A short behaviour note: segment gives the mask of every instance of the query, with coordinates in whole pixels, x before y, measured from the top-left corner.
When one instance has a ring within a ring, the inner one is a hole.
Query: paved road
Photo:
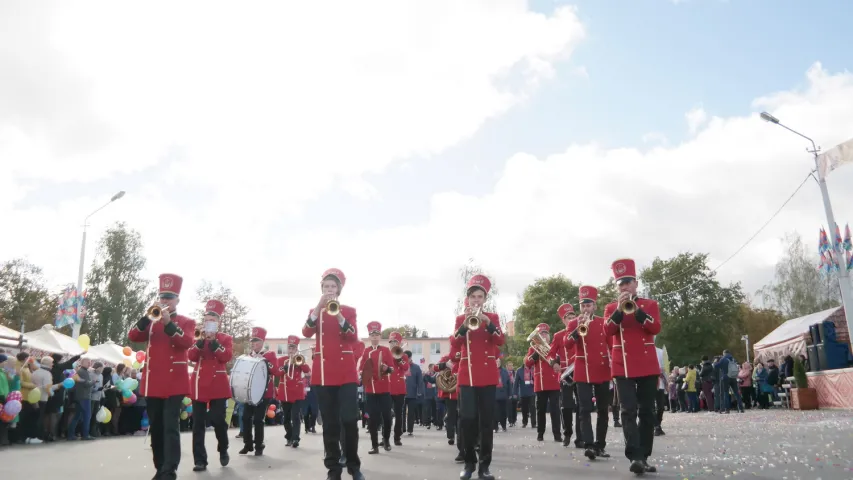
[[[665,436],[656,438],[654,460],[660,472],[646,478],[686,479],[701,478],[729,479],[808,480],[853,479],[853,411],[827,411],[805,412],[773,410],[726,415],[696,414],[666,414],[664,421]],[[0,450],[0,470],[4,479],[93,479],[148,480],[153,476],[150,451],[140,436],[116,439],[19,446]],[[491,470],[498,478],[512,480],[560,479],[569,477],[589,479],[635,479],[627,470],[628,464],[622,453],[621,429],[609,430],[611,459],[589,462],[578,449],[567,449],[553,442],[537,443],[533,430],[516,428],[495,436],[495,459]],[[226,468],[219,467],[216,459],[207,473],[192,473],[191,435],[187,433],[182,436],[183,458],[180,469],[180,478],[255,480],[284,478],[323,479],[321,434],[305,434],[299,450],[284,448],[283,427],[268,427],[266,456],[260,457],[238,457],[239,441],[233,439],[236,431],[232,430],[232,463]],[[364,472],[368,480],[414,479],[425,480],[458,478],[459,466],[453,463],[456,448],[447,445],[444,432],[417,428],[414,437],[403,437],[404,446],[378,455],[366,455],[370,437],[364,429],[359,440]],[[211,431],[207,435],[208,452],[215,454],[215,441]]]

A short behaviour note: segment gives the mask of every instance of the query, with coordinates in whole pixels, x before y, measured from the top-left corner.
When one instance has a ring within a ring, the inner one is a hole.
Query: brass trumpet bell
[[[550,350],[550,346],[548,342],[542,337],[541,333],[537,328],[527,337],[527,341],[530,342],[530,346],[538,353],[543,360],[547,357]]]
[[[582,337],[585,337],[588,333],[589,329],[586,323],[586,321],[578,326],[578,335]]]
[[[633,298],[631,298],[621,303],[620,308],[624,314],[630,315],[636,312],[637,308],[637,304]]]
[[[391,352],[394,359],[398,360],[402,358],[404,352],[402,348],[403,347],[397,346],[391,347]]]
[[[330,300],[327,304],[325,309],[328,314],[335,316],[339,314],[340,312],[340,305],[338,301],[334,300]]]
[[[476,330],[480,328],[480,321],[479,316],[481,312],[481,308],[477,308],[477,310],[472,313],[468,316],[467,316],[465,321],[465,325],[468,330]]]
[[[294,356],[293,361],[293,362],[295,366],[301,366],[305,363],[305,359],[303,355],[299,354],[298,354]]]
[[[155,322],[160,320],[162,317],[164,308],[160,305],[153,305],[147,311],[146,315],[148,319]]]

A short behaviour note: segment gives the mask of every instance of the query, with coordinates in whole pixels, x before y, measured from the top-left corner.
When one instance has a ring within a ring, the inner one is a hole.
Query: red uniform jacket
[[[566,335],[566,345],[574,350],[575,358],[574,362],[575,368],[573,378],[575,382],[592,383],[596,384],[610,381],[612,377],[609,356],[609,338],[604,328],[604,319],[595,315],[588,325],[589,329],[587,336],[576,339]],[[572,332],[577,326],[580,319],[572,319],[568,325],[567,330]]]
[[[302,329],[303,337],[310,338],[317,334],[316,346],[313,360],[312,373],[312,384],[319,386],[339,386],[350,383],[357,383],[356,359],[354,355],[354,342],[360,342],[357,335],[356,310],[352,307],[341,305],[340,311],[345,320],[343,327],[340,326],[337,317],[323,312],[312,327],[309,311],[309,317]]]
[[[279,363],[275,353],[271,351],[262,349],[260,352],[250,352],[249,356],[257,358],[259,357],[263,357],[267,364],[268,374],[268,381],[266,390],[264,395],[264,399],[271,399],[275,398],[275,388],[274,377],[280,377],[284,374],[279,368]]]
[[[289,360],[289,356],[284,356],[278,359],[278,370],[281,377],[277,391],[277,398],[284,403],[293,403],[305,399],[306,394],[305,390],[306,386],[303,375],[310,375],[310,367],[305,363],[300,367],[293,365]]]
[[[533,375],[534,387],[534,392],[560,390],[559,379],[559,375],[556,370],[552,367],[547,359],[540,358],[534,361],[531,356],[536,352],[531,346],[524,360],[525,365],[534,369]]]
[[[391,351],[387,346],[366,347],[360,360],[360,367],[359,371],[363,373],[367,362],[372,362],[373,374],[372,378],[364,378],[362,375],[362,383],[364,387],[364,392],[371,394],[379,394],[390,393],[391,383],[391,376],[393,375],[395,363]],[[392,373],[386,374],[381,374],[382,366],[390,367]]]
[[[406,395],[407,391],[406,384],[406,374],[410,372],[410,367],[411,361],[404,358],[402,359],[393,361],[394,369],[390,377],[390,392],[392,396],[397,395]]]
[[[162,321],[152,322],[146,318],[140,319],[128,334],[130,341],[141,343],[147,341],[145,365],[143,369],[143,381],[139,388],[140,393],[146,397],[163,398],[180,395],[187,396],[190,392],[190,376],[188,372],[188,361],[187,350],[192,346],[194,339],[195,322],[181,315],[174,315],[169,326],[165,327]]]
[[[610,303],[604,309],[605,327],[607,334],[613,337],[611,356],[611,370],[614,377],[620,376],[630,378],[635,378],[647,376],[659,376],[661,369],[658,360],[654,340],[654,336],[661,331],[661,321],[658,303],[652,299],[636,298],[636,305],[649,317],[644,320],[642,324],[637,321],[634,314],[624,315],[621,324],[616,324],[610,317],[617,308],[617,302]]]
[[[496,327],[491,334],[485,326],[473,331],[469,331],[463,336],[459,336],[458,331],[467,317],[463,314],[456,317],[454,334],[451,338],[451,344],[459,348],[461,352],[460,366],[458,372],[458,385],[476,387],[498,385],[498,370],[496,366],[495,348],[504,344],[505,338],[500,326],[498,314],[488,312],[484,314],[490,319],[490,324]]]
[[[575,353],[574,348],[569,348],[566,343],[566,339],[569,332],[565,330],[561,330],[555,333],[551,343],[548,358],[549,362],[556,359],[559,355],[561,369],[565,369],[566,367],[574,362],[574,357]]]
[[[191,391],[190,398],[195,401],[204,402],[220,399],[227,399],[232,397],[229,379],[225,365],[232,359],[233,351],[233,341],[231,336],[224,333],[216,333],[217,350],[212,350],[211,341],[205,340],[199,349],[197,340],[188,351],[188,360],[197,363],[190,379]]]

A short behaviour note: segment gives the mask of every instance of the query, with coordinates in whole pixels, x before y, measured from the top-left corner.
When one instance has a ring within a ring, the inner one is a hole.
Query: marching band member
[[[140,391],[146,398],[150,426],[149,430],[154,465],[157,472],[155,478],[159,480],[176,479],[181,456],[180,433],[180,416],[183,398],[190,393],[187,350],[193,345],[195,321],[176,313],[183,278],[174,274],[161,274],[159,278],[159,296],[158,304],[162,306],[162,318],[153,322],[146,313],[127,334],[131,342],[148,342],[145,365],[143,369]]]
[[[449,392],[439,389],[438,396],[444,400],[446,413],[445,420],[445,425],[448,444],[457,446],[458,454],[455,460],[458,464],[464,462],[464,457],[462,447],[462,441],[457,437],[461,431],[458,424],[459,420],[458,409],[458,382],[457,388],[454,392]],[[459,359],[461,358],[461,353],[457,347],[451,346],[451,350],[449,354],[441,358],[438,364],[434,365],[434,372],[439,373],[449,369],[453,375],[458,376]]]
[[[394,370],[394,360],[391,352],[388,347],[380,345],[382,327],[379,322],[374,321],[367,324],[371,345],[364,350],[360,362],[360,370],[365,393],[365,408],[369,416],[368,427],[373,448],[367,453],[372,454],[379,454],[378,427],[382,422],[382,430],[383,446],[386,451],[390,451],[391,415],[390,375]]]
[[[352,344],[358,340],[355,308],[340,304],[336,316],[328,312],[330,302],[337,301],[346,282],[346,277],[340,269],[333,268],[325,271],[321,279],[321,299],[310,313],[302,331],[304,337],[309,338],[316,335],[317,349],[313,359],[312,384],[317,392],[323,424],[323,436],[325,451],[324,464],[328,470],[328,479],[340,479],[342,474],[341,457],[341,431],[344,436],[346,468],[355,480],[364,479],[358,454],[358,413],[357,392],[358,378]]]
[[[300,413],[306,394],[304,377],[310,375],[310,368],[305,357],[299,354],[298,346],[300,341],[299,336],[291,335],[288,338],[288,350],[287,355],[280,358],[278,362],[279,366],[279,375],[281,379],[278,386],[277,397],[282,401],[282,420],[285,431],[286,446],[299,448],[301,425]],[[297,365],[300,356],[302,364]]]
[[[469,432],[479,430],[480,450],[479,466],[476,449],[478,435],[463,435],[465,465],[459,477],[464,480],[470,479],[476,468],[480,479],[495,480],[489,469],[492,457],[495,392],[498,378],[493,347],[505,344],[505,337],[500,327],[498,314],[481,311],[491,286],[490,280],[483,275],[474,275],[467,284],[467,297],[470,304],[465,313],[456,317],[453,337],[450,342],[461,350],[458,382],[460,393],[461,428]],[[468,317],[476,316],[478,322],[476,326],[468,321]]]
[[[574,380],[580,406],[580,431],[586,456],[591,460],[597,457],[610,458],[609,454],[605,452],[607,431],[608,427],[609,385],[612,378],[608,353],[609,347],[609,339],[604,328],[604,319],[595,315],[598,292],[594,286],[580,286],[579,291],[579,298],[582,315],[571,320],[566,327],[569,332],[566,338],[567,347],[574,350]],[[591,415],[594,397],[597,411],[597,424],[594,438],[591,423]],[[585,329],[585,334],[581,336],[581,328]]]
[[[208,417],[213,426],[218,445],[221,466],[228,465],[230,458],[228,454],[228,426],[225,419],[227,399],[232,398],[232,393],[225,365],[233,358],[233,338],[228,334],[217,332],[225,306],[222,302],[212,299],[206,303],[201,336],[188,351],[189,361],[197,363],[190,381],[191,391],[190,397],[193,401],[193,441],[194,471],[204,471],[207,467],[207,454],[204,441]]]
[[[621,259],[613,262],[612,271],[620,293],[617,301],[607,305],[604,311],[606,332],[613,338],[611,357],[611,367],[621,405],[623,430],[626,443],[625,454],[631,462],[630,471],[638,475],[648,472],[655,472],[656,468],[648,464],[647,459],[652,453],[655,419],[655,397],[660,370],[653,337],[661,331],[661,320],[657,301],[636,297],[637,286],[635,261],[628,259]]]
[[[251,347],[250,356],[256,358],[263,358],[267,367],[267,384],[262,401],[257,405],[245,404],[243,412],[243,435],[244,447],[237,453],[244,455],[254,451],[256,456],[262,456],[265,448],[264,439],[264,425],[266,412],[271,400],[275,398],[275,392],[274,377],[280,377],[282,373],[278,367],[278,360],[275,353],[266,349],[264,343],[267,333],[266,329],[259,327],[253,327],[250,341]]]
[[[554,369],[562,372],[571,365],[574,365],[575,348],[570,348],[566,342],[567,336],[570,332],[568,328],[570,321],[576,317],[573,306],[569,304],[563,304],[558,309],[557,313],[566,328],[557,332],[554,336],[548,356],[548,360]],[[561,373],[558,377],[560,391],[560,395],[563,431],[563,446],[570,446],[573,427],[573,416],[577,410],[575,399],[576,388],[573,381],[560,379]],[[578,440],[580,440],[580,427],[579,422],[575,422]]]
[[[391,374],[390,379],[390,392],[392,399],[394,415],[394,444],[397,446],[402,446],[401,438],[404,430],[404,408],[406,393],[405,371],[408,371],[403,359],[404,355],[394,360],[394,370]],[[401,333],[395,331],[390,333],[389,338],[389,343],[391,348],[401,346],[402,337]]]
[[[525,365],[534,368],[534,390],[536,397],[537,423],[537,441],[544,441],[544,437],[546,422],[546,413],[550,404],[550,413],[552,433],[555,441],[562,442],[562,437],[560,431],[560,411],[559,407],[560,393],[559,374],[547,358],[541,358],[538,352],[531,345],[525,358]],[[549,325],[541,322],[537,327],[541,336],[549,342]]]

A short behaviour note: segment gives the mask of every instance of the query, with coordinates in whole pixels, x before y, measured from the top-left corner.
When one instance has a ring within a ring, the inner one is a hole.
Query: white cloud
[[[685,117],[688,124],[688,129],[691,134],[695,134],[698,130],[701,127],[707,122],[708,116],[704,109],[700,106],[692,109],[685,114]]]

